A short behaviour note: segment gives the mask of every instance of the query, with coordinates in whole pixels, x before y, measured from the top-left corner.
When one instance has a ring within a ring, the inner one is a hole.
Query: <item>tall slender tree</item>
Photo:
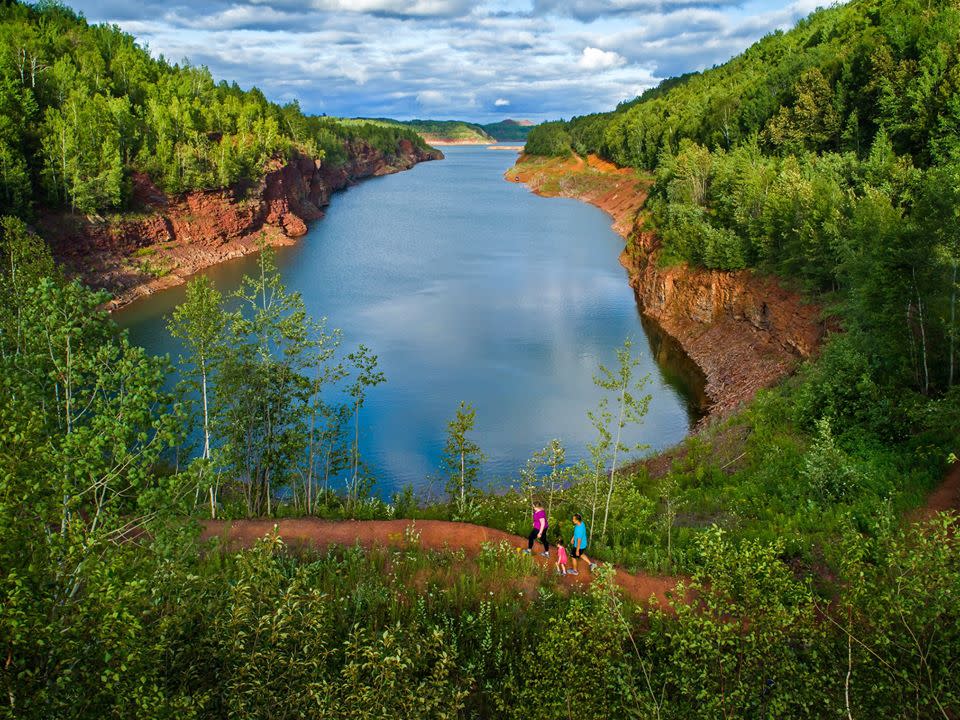
[[[181,375],[190,391],[199,391],[201,406],[201,423],[203,442],[198,475],[198,492],[205,473],[209,475],[209,462],[211,458],[212,417],[211,404],[211,390],[215,383],[215,375],[224,350],[224,333],[227,321],[222,296],[207,277],[199,276],[188,283],[185,301],[174,310],[168,323],[170,334],[184,342],[189,352],[189,358],[180,357]],[[207,477],[211,518],[216,518],[217,484],[213,477]]]
[[[459,519],[465,519],[468,515],[473,492],[484,457],[478,445],[467,436],[475,429],[476,415],[475,408],[462,400],[454,417],[448,424],[447,439],[443,452],[442,462],[448,476],[446,491],[456,509],[456,514]]]
[[[615,478],[619,453],[642,449],[644,444],[629,444],[622,442],[623,430],[629,425],[639,425],[648,411],[651,395],[642,393],[649,380],[649,375],[637,376],[639,361],[632,356],[632,341],[628,338],[616,352],[618,365],[613,371],[601,364],[594,379],[596,386],[614,395],[617,418],[609,435],[613,438],[612,449],[612,457],[601,532],[601,537],[606,537],[607,523],[614,492]]]
[[[352,473],[348,488],[347,505],[352,509],[361,497],[360,456],[360,411],[365,403],[367,391],[371,388],[385,382],[386,377],[378,368],[378,358],[362,343],[357,350],[348,355],[348,361],[354,369],[353,380],[348,388],[348,393],[352,399],[354,420],[354,440],[352,450]]]

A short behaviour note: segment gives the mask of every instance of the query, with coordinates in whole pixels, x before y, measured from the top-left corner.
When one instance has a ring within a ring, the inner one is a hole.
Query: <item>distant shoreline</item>
[[[520,152],[525,148],[523,144],[500,145],[496,142],[469,140],[445,140],[441,141],[424,138],[425,142],[434,147],[449,146],[467,146],[486,147],[492,150],[504,150]]]

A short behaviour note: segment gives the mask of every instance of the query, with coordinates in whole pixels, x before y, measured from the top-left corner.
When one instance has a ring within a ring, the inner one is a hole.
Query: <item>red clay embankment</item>
[[[754,397],[759,389],[773,385],[818,351],[827,327],[821,316],[822,310],[773,280],[748,271],[711,271],[682,265],[662,266],[659,240],[655,234],[642,230],[641,213],[651,181],[629,168],[619,168],[594,156],[549,159],[521,156],[515,167],[506,172],[507,180],[525,183],[540,195],[570,197],[588,202],[611,214],[614,229],[628,242],[619,260],[627,268],[642,314],[673,339],[702,373],[709,417],[725,416]]]
[[[467,523],[431,520],[353,521],[331,521],[312,518],[278,520],[262,519],[227,521],[205,521],[202,539],[220,538],[228,549],[250,548],[259,539],[273,532],[275,526],[281,538],[290,546],[322,549],[334,545],[350,547],[358,544],[367,549],[375,547],[409,547],[410,538],[418,538],[417,542],[423,549],[452,550],[462,549],[469,555],[477,555],[484,543],[495,544],[505,542],[519,549],[527,545],[524,539],[499,530]],[[677,579],[643,574],[633,575],[617,568],[615,579],[626,595],[640,603],[653,597],[660,606],[666,608],[669,596],[677,585]],[[590,573],[581,562],[580,575],[563,578],[571,584],[590,583]],[[548,559],[533,555],[538,562],[546,563]],[[555,562],[555,554],[549,562]]]
[[[107,306],[112,310],[145,295],[183,283],[191,275],[207,267],[257,251],[261,234],[270,245],[291,244],[307,232],[307,223],[322,217],[333,193],[366,178],[389,174],[410,168],[417,163],[444,157],[438,150],[420,148],[403,139],[392,157],[362,142],[347,145],[348,162],[335,166],[305,155],[297,155],[286,161],[275,160],[258,183],[217,190],[189,192],[178,196],[165,195],[145,174],[134,174],[133,208],[128,212],[103,218],[52,212],[42,216],[38,223],[41,234],[51,242],[55,256],[70,274],[81,277],[89,286],[109,290],[115,297]]]

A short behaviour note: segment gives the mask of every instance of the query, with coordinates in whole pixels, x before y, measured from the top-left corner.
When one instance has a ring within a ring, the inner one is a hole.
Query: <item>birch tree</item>
[[[348,483],[347,504],[349,508],[354,508],[361,496],[360,457],[360,412],[365,403],[368,390],[384,382],[387,378],[378,368],[378,358],[365,345],[361,344],[356,351],[349,354],[347,359],[354,369],[353,379],[348,388],[348,393],[352,400],[354,427],[354,440],[351,454],[352,470],[350,479]]]
[[[215,288],[209,278],[199,276],[188,283],[185,301],[175,309],[168,323],[168,329],[172,336],[181,339],[186,345],[189,355],[180,359],[180,371],[187,389],[199,393],[202,437],[201,463],[198,472],[198,490],[210,463],[212,427],[211,395],[216,373],[224,351],[224,333],[227,321],[222,295]],[[208,478],[209,501],[211,518],[216,518],[217,484],[213,478]]]
[[[607,426],[609,434],[613,441],[611,447],[612,456],[601,531],[601,537],[606,537],[607,523],[613,498],[615,478],[619,454],[644,449],[644,444],[630,444],[623,441],[623,432],[628,426],[641,424],[648,410],[651,397],[649,394],[641,394],[649,381],[649,375],[637,376],[637,369],[640,361],[632,356],[632,341],[628,338],[616,352],[618,365],[613,371],[600,364],[594,380],[595,384],[614,398],[613,406],[617,421],[613,421],[613,413],[608,417],[613,427]]]
[[[277,270],[272,249],[263,245],[260,253],[257,274],[245,278],[233,296],[239,307],[228,315],[226,348],[219,372],[220,423],[224,433],[223,460],[227,470],[241,482],[249,515],[272,515],[274,491],[287,484],[303,448],[304,428],[310,391],[310,379],[307,372],[313,361],[310,323],[300,294],[287,292]]]
[[[475,429],[476,414],[475,409],[465,401],[461,401],[454,418],[448,423],[447,440],[443,451],[442,464],[448,475],[447,486],[447,493],[454,505],[457,519],[463,520],[469,516],[474,489],[484,457],[478,445],[467,436]]]

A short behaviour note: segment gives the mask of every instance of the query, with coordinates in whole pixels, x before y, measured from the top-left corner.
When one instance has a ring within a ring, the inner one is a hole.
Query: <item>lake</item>
[[[377,478],[377,491],[384,496],[408,482],[421,491],[443,488],[437,478],[446,425],[462,399],[474,405],[478,417],[474,439],[487,455],[483,475],[490,482],[515,475],[527,458],[555,437],[565,442],[568,462],[587,456],[586,443],[594,439],[586,412],[596,406],[600,393],[591,380],[599,362],[611,366],[624,339],[631,336],[644,373],[649,373],[652,399],[644,424],[628,433],[628,440],[661,449],[681,441],[697,418],[696,390],[686,382],[681,368],[657,363],[624,270],[617,261],[624,241],[610,229],[611,219],[599,209],[576,200],[541,198],[501,177],[516,158],[513,152],[461,146],[444,148],[447,160],[421,164],[406,172],[369,180],[334,196],[326,218],[315,223],[295,246],[277,249],[277,260],[287,287],[301,293],[310,313],[343,330],[346,352],[362,341],[377,355],[388,382],[371,390],[362,415],[361,452]],[[165,330],[165,318],[184,297],[183,286],[142,299],[114,314],[133,340],[155,353],[177,357],[183,349]],[[206,270],[222,293],[232,291],[257,262],[250,256]]]

